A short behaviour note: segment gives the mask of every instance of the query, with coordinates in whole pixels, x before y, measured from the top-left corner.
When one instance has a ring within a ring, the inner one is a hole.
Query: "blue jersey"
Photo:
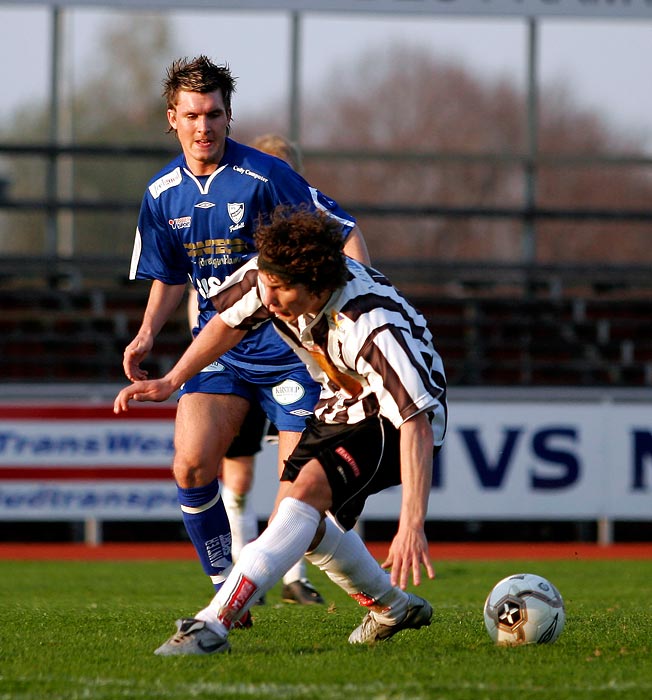
[[[340,221],[344,237],[348,236],[356,222],[333,201],[311,186],[284,161],[227,138],[225,152],[217,170],[207,177],[196,177],[187,167],[184,156],[180,155],[153,177],[145,193],[140,211],[129,279],[154,279],[170,285],[185,284],[189,278],[198,292],[199,310],[197,333],[215,312],[210,298],[229,276],[255,254],[253,236],[259,215],[270,213],[278,204],[303,205],[326,212]],[[269,323],[260,328],[251,332],[223,358],[241,367],[263,370],[285,369],[298,365],[293,352],[276,334]]]

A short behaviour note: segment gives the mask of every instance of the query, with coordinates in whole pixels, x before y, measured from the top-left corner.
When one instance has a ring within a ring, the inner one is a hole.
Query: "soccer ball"
[[[503,579],[496,584],[487,597],[484,607],[484,620],[486,628],[492,640],[498,645],[511,645],[552,643],[560,636],[565,624],[565,610],[563,600],[559,592],[551,582],[544,578],[535,574],[524,573],[510,576]]]

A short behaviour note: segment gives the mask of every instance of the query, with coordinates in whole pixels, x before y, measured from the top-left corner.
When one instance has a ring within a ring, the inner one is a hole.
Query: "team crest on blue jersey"
[[[234,224],[238,224],[242,221],[244,214],[245,206],[243,202],[238,203],[227,203],[227,211],[229,216]]]

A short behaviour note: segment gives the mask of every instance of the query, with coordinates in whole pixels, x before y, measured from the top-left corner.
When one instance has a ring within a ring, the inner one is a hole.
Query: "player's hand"
[[[411,571],[414,585],[421,585],[421,565],[425,568],[428,578],[433,579],[435,575],[435,571],[430,559],[428,543],[423,529],[415,529],[399,526],[399,529],[391,544],[387,558],[382,564],[382,568],[391,568],[390,579],[393,586],[400,586],[404,591],[408,584]]]
[[[145,336],[138,334],[125,349],[123,357],[123,367],[126,377],[133,382],[147,379],[148,373],[140,367],[140,363],[147,357],[153,346],[153,339],[149,336]]]
[[[159,402],[164,401],[170,397],[176,388],[166,378],[152,380],[138,381],[124,388],[119,392],[114,401],[114,413],[118,414],[124,412],[128,412],[129,402],[132,400],[140,402],[148,402],[146,401]]]

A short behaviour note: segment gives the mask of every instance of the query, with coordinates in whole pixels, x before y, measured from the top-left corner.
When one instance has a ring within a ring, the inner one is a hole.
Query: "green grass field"
[[[436,606],[431,627],[404,633],[374,647],[351,647],[346,640],[364,612],[311,566],[311,576],[330,604],[306,608],[281,604],[278,586],[268,593],[266,605],[254,608],[255,628],[231,633],[232,654],[203,657],[157,657],[151,652],[174,631],[174,618],[190,615],[206,603],[212,593],[194,562],[0,562],[0,700],[152,698],[161,699],[300,698],[326,700],[510,699],[549,698],[557,699],[652,698],[652,561],[439,561],[437,580],[419,588]],[[566,600],[567,626],[555,645],[512,648],[494,647],[483,626],[482,607],[488,590],[503,576],[529,570],[552,579]]]

